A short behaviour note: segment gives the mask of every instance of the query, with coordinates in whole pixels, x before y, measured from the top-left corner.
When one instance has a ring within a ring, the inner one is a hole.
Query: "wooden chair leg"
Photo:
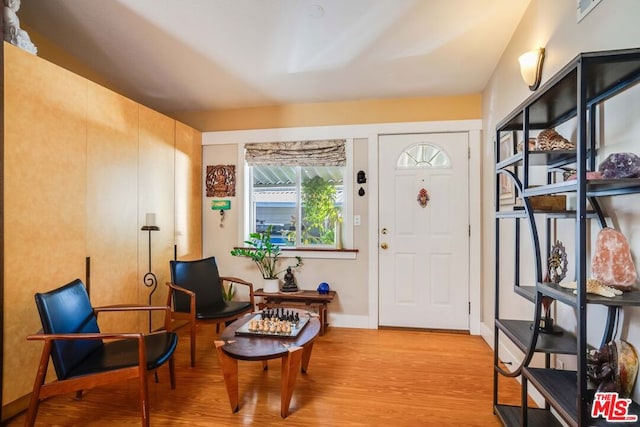
[[[148,380],[146,366],[141,371],[139,378],[140,396],[140,404],[142,424],[143,427],[149,427],[150,425],[149,415],[148,398]]]
[[[51,341],[47,340],[45,343],[41,357],[40,362],[34,383],[34,386],[30,400],[28,412],[25,421],[25,426],[34,426],[40,402],[40,391],[45,381],[48,368],[51,348]]]
[[[175,363],[174,356],[171,356],[168,363],[169,363],[169,367],[170,381],[171,389],[175,389],[176,387],[175,372],[174,366],[175,368]]]
[[[32,427],[35,425],[35,421],[39,407],[39,399],[38,395],[35,390],[32,394],[27,415],[25,421],[25,427]]]
[[[34,387],[30,400],[29,407],[25,421],[25,427],[32,427],[35,425],[35,421],[39,407],[40,400],[39,397],[39,393],[41,384]]]
[[[195,367],[196,347],[196,323],[193,319],[190,323],[190,349],[191,355],[190,353],[191,361],[191,367]]]

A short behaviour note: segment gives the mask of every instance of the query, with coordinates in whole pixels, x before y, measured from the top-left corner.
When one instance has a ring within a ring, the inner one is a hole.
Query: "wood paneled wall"
[[[169,276],[168,261],[174,257],[174,245],[178,244],[178,253],[193,258],[201,257],[201,134],[176,121],[4,42],[5,68],[4,195],[4,324],[2,392],[3,409],[31,392],[41,349],[41,344],[26,341],[26,336],[37,331],[40,326],[33,293],[50,290],[78,278],[85,280],[85,257],[91,258],[91,298],[94,305],[125,303],[147,304],[150,290],[143,283],[143,276],[148,270],[148,232],[141,230],[146,213],[155,213],[160,230],[152,232],[152,269],[158,279],[158,287],[153,296],[153,304],[164,304]],[[100,319],[103,330],[123,329],[148,330],[147,316],[125,318],[112,316]],[[161,325],[161,318],[154,318],[154,327]]]
[[[175,209],[175,237],[177,252],[177,258],[183,260],[193,260],[202,257],[202,179],[202,133],[180,122],[176,122],[175,151],[175,194],[176,198]],[[199,224],[195,228],[194,224]]]
[[[40,324],[34,302],[34,292],[43,291],[68,282],[78,277],[85,279],[86,233],[86,125],[87,81],[70,73],[60,73],[56,67],[5,43],[5,135],[4,154],[5,158],[4,235],[5,260],[4,265],[4,318],[3,405],[31,391],[41,348],[39,344],[27,343],[26,336],[39,330]]]
[[[138,138],[138,104],[94,83],[88,84],[87,122],[87,164],[86,168],[87,182],[87,255],[91,260],[91,300],[96,305],[106,305],[138,301],[138,240],[140,231],[137,206],[138,194],[138,148],[135,142]],[[117,320],[119,328],[131,328],[139,322],[135,314],[117,315]],[[116,320],[113,315],[104,317],[101,327],[114,330]]]

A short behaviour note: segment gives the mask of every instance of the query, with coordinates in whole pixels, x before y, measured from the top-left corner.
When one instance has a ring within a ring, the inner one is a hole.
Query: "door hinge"
[[[468,234],[470,238],[471,235],[471,227],[469,224],[468,229]]]
[[[471,314],[471,302],[469,302],[468,305],[468,314]]]
[[[470,147],[468,147],[468,159],[472,158],[471,157],[470,152]]]

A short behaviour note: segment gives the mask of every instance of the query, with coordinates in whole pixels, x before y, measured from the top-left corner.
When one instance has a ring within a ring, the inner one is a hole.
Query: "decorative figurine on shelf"
[[[317,289],[317,292],[320,294],[328,294],[330,290],[330,287],[328,283],[325,282],[321,282],[323,283],[320,283]]]
[[[555,301],[552,297],[544,296],[542,298],[543,316],[540,320],[539,331],[543,333],[551,334],[555,333],[554,332],[553,318],[551,316],[551,304]]]
[[[617,392],[620,398],[630,398],[633,393],[638,371],[638,358],[635,350],[631,344],[623,340],[614,340],[604,345],[598,350],[590,350],[587,356],[587,364],[588,388],[591,393],[600,392]]]
[[[543,151],[560,150],[570,150],[575,149],[575,144],[565,138],[553,129],[551,127],[550,129],[546,129],[540,132],[537,138],[535,145],[535,150]]]
[[[32,42],[27,32],[20,28],[20,22],[17,13],[21,4],[20,0],[4,0],[4,6],[3,17],[4,23],[3,32],[4,40],[32,54],[37,54],[37,48]]]
[[[548,260],[548,273],[550,281],[556,284],[558,284],[566,277],[568,264],[566,251],[564,246],[561,241],[556,241],[553,246]]]
[[[283,286],[281,290],[283,292],[297,292],[298,290],[297,284],[296,284],[294,275],[293,275],[291,267],[288,267],[284,276],[284,282]]]

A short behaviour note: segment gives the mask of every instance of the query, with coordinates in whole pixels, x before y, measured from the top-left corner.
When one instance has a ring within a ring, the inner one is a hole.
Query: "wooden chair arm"
[[[195,297],[195,292],[189,290],[173,283],[171,282],[167,282],[166,284],[172,291],[176,291],[184,293],[190,296],[191,297]]]
[[[158,306],[136,305],[110,305],[108,306],[94,307],[94,312],[98,313],[99,312],[106,312],[129,311],[141,311],[162,310],[166,310],[170,308],[166,306]]]
[[[255,307],[254,296],[254,292],[253,285],[252,283],[236,277],[224,276],[220,276],[220,279],[221,283],[225,282],[225,281],[234,283],[247,286],[249,287],[249,293],[251,305],[253,307]]]
[[[236,277],[222,276],[220,276],[220,280],[223,281],[227,281],[240,284],[247,285],[251,287],[253,287],[253,285],[252,283]]]
[[[47,341],[56,340],[66,340],[109,339],[137,339],[144,345],[144,333],[80,333],[58,334],[51,334],[39,333],[27,336],[27,340],[43,340]]]
[[[126,305],[114,305],[95,307],[93,309],[97,319],[99,313],[104,312],[120,312],[143,311],[158,311],[160,310],[165,311],[165,323],[164,330],[168,331],[172,331],[170,318],[171,314],[171,306],[159,306],[137,305],[133,305],[130,304]]]

